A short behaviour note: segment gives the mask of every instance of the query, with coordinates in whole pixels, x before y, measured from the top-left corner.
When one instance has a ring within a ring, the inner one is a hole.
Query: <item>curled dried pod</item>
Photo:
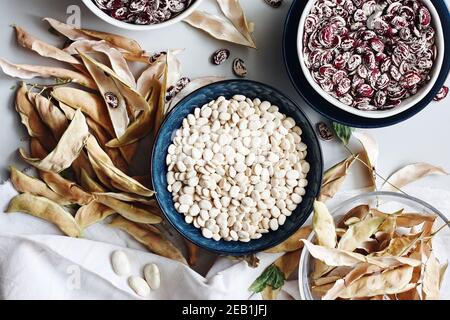
[[[247,73],[247,69],[243,60],[239,58],[236,58],[233,62],[233,71],[235,75],[242,78],[246,77]]]
[[[213,64],[218,65],[222,64],[224,62],[228,59],[230,55],[230,51],[227,49],[217,49],[219,50],[215,51],[211,57],[211,60]]]

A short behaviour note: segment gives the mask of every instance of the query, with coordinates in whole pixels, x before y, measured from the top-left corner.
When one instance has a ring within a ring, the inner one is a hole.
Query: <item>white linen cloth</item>
[[[142,267],[148,263],[157,263],[161,272],[161,287],[157,290],[152,290],[150,299],[261,299],[260,295],[249,292],[248,288],[264,269],[279,257],[279,254],[258,254],[260,262],[259,268],[252,268],[242,261],[238,262],[219,257],[205,277],[181,264],[150,253],[122,231],[113,229],[101,224],[94,225],[86,230],[84,239],[75,239],[63,236],[58,229],[46,221],[21,213],[7,214],[3,213],[12,197],[17,194],[10,183],[7,182],[0,187],[0,299],[140,299],[128,286],[126,277],[119,277],[112,270],[110,259],[111,253],[118,249],[124,250],[129,258],[133,275],[142,275]],[[443,212],[450,213],[450,191],[422,188],[407,188],[408,193],[417,196],[435,206]],[[286,283],[280,295],[279,299],[300,299],[297,280],[291,280]],[[337,203],[360,192],[360,191],[342,192],[329,202],[331,208]]]

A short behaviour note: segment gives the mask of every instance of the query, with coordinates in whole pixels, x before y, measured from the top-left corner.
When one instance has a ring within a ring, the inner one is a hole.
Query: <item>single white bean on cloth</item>
[[[301,138],[302,132],[293,119],[279,112],[279,108],[267,101],[262,102],[258,99],[251,100],[242,95],[235,95],[230,101],[222,97],[196,109],[183,120],[182,127],[176,131],[173,142],[169,147],[166,162],[168,166],[167,180],[168,184],[168,191],[172,193],[176,210],[185,216],[185,221],[200,229],[204,237],[219,240],[247,242],[259,238],[265,233],[278,230],[301,202],[308,182],[306,178],[310,167],[306,161],[307,147]]]

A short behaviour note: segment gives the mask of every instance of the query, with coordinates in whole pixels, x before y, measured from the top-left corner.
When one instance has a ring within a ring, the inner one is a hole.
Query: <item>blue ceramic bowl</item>
[[[157,135],[153,150],[151,171],[153,187],[156,192],[156,198],[166,218],[178,232],[191,242],[205,249],[224,255],[245,255],[265,250],[278,244],[285,240],[297,230],[305,221],[311,213],[314,200],[319,192],[322,179],[323,163],[320,145],[310,121],[294,102],[273,88],[261,83],[245,80],[228,80],[215,83],[199,89],[183,99],[176,106],[166,117]],[[307,176],[308,182],[305,195],[302,202],[293,213],[279,229],[265,234],[259,239],[251,241],[247,243],[221,240],[217,241],[203,237],[200,230],[185,222],[184,215],[176,211],[171,193],[167,189],[167,183],[166,176],[168,169],[165,161],[169,145],[171,144],[174,132],[181,127],[183,119],[193,112],[196,107],[200,107],[220,96],[230,98],[236,94],[242,94],[252,99],[257,97],[262,100],[266,100],[278,106],[281,112],[293,118],[303,131],[302,138],[308,147],[306,160],[310,163],[311,169]]]

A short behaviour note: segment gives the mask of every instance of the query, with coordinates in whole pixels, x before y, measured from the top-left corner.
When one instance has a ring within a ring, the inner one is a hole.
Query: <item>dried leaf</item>
[[[423,274],[422,287],[422,293],[425,300],[440,300],[440,287],[441,271],[441,267],[438,260],[432,252],[431,252],[429,257],[425,265]]]
[[[154,213],[154,208],[148,206],[144,209],[137,206],[133,204],[118,200],[116,198],[109,195],[101,194],[96,194],[95,198],[98,202],[103,204],[109,207],[122,216],[127,219],[134,222],[148,224],[157,224],[162,222],[162,218]]]
[[[324,174],[322,182],[321,191],[318,200],[323,202],[333,197],[337,192],[345,180],[349,169],[351,165],[352,165],[359,155],[351,155],[351,156],[327,170]]]
[[[64,133],[54,150],[43,159],[31,158],[26,155],[24,150],[20,149],[21,156],[30,164],[43,171],[55,172],[58,173],[71,166],[72,162],[77,158],[85,145],[89,134],[88,128],[84,117],[81,111],[77,111],[74,118],[67,129]]]
[[[96,173],[101,182],[110,187],[113,182],[115,187],[122,191],[139,195],[146,197],[151,197],[155,193],[121,171],[116,167],[114,165],[108,156],[101,148],[95,138],[91,136],[87,141],[86,147],[87,149],[89,158]]]
[[[82,233],[81,229],[76,222],[72,215],[56,203],[46,198],[32,195],[28,193],[23,193],[13,198],[10,202],[6,212],[10,213],[13,212],[23,212],[46,220],[56,225],[67,235],[71,237],[80,237]]]
[[[333,218],[329,212],[325,204],[319,201],[315,201],[314,204],[313,225],[313,229],[315,233],[318,244],[324,247],[331,248],[336,248],[337,239],[334,222]]]
[[[217,39],[253,48],[256,48],[254,43],[249,41],[246,37],[239,32],[234,25],[227,20],[217,15],[208,12],[202,11],[194,11],[190,16],[184,19],[184,21],[193,27],[201,30],[207,33],[213,37]]]
[[[80,207],[76,212],[75,219],[79,226],[84,229],[98,222],[102,221],[116,212],[114,210],[102,204],[95,201],[93,201],[88,204]]]
[[[11,167],[11,182],[17,191],[23,193],[29,193],[33,195],[38,196],[44,197],[57,203],[61,205],[68,205],[72,203],[66,199],[49,188],[45,183],[40,180],[33,177],[27,175],[19,171],[15,167]]]
[[[395,192],[407,185],[417,180],[426,176],[435,174],[438,175],[449,175],[444,169],[434,166],[430,164],[422,162],[408,165],[393,173],[383,185],[382,187],[382,191],[390,191]]]
[[[74,88],[66,87],[57,87],[51,93],[52,97],[74,109],[81,109],[81,111],[97,123],[111,135],[115,134],[112,125],[107,108],[102,98],[98,95]]]
[[[26,128],[30,137],[36,138],[44,145],[47,150],[51,150],[56,146],[56,142],[48,129],[42,121],[39,116],[35,108],[28,98],[28,90],[26,85],[23,81],[17,91],[16,96],[15,107],[21,119],[22,123]]]
[[[53,67],[32,65],[18,64],[14,64],[0,58],[0,67],[4,73],[12,77],[23,79],[30,79],[38,77],[45,78],[53,78],[67,80],[81,85],[87,87],[91,89],[97,89],[95,82],[90,78],[81,73],[74,71],[66,69]]]
[[[209,84],[221,81],[226,79],[223,77],[202,77],[191,80],[170,102],[170,104],[167,110],[167,112],[171,111],[180,101],[193,92]]]
[[[337,225],[340,228],[344,228],[346,227],[345,222],[346,221],[351,218],[357,218],[361,220],[365,219],[365,217],[369,214],[370,210],[368,205],[360,205],[358,206],[353,208],[347,213],[342,217]]]
[[[364,242],[368,240],[378,229],[380,225],[384,222],[385,218],[383,217],[378,217],[374,218],[369,218],[361,221],[350,226],[346,232],[341,238],[338,244],[338,249],[349,251],[353,251],[357,248]]]
[[[68,201],[72,203],[76,203],[80,205],[86,204],[92,201],[92,195],[88,194],[73,182],[63,178],[61,175],[51,172],[39,171],[40,176],[50,188],[55,192],[60,195]],[[48,154],[43,147],[37,139],[33,138],[31,140],[31,155],[34,157],[44,157]]]
[[[130,234],[134,238],[139,242],[146,246],[149,250],[157,254],[162,256],[182,263],[188,265],[185,259],[179,250],[166,238],[160,233],[155,232],[150,229],[127,220],[121,217],[116,217],[110,224],[112,227],[119,228]]]
[[[240,33],[245,37],[252,47],[257,48],[252,37],[248,22],[246,18],[243,10],[238,0],[217,0],[220,8],[223,13],[233,24]]]
[[[388,270],[381,273],[362,277],[352,283],[339,293],[339,298],[348,298],[369,297],[387,294],[395,294],[407,291],[416,286],[416,284],[411,284],[409,283],[412,277],[413,267],[409,266],[402,266],[392,270]]]
[[[69,54],[58,48],[54,46],[48,44],[38,39],[27,32],[19,26],[13,25],[16,31],[16,35],[18,43],[25,48],[29,49],[37,53],[42,56],[54,59],[59,61],[68,63],[74,65],[80,65],[80,62],[75,58]]]
[[[363,155],[364,155],[362,160],[367,166],[371,179],[372,184],[371,186],[372,190],[376,190],[376,169],[379,153],[379,149],[377,141],[370,135],[365,132],[357,131],[353,133],[353,136],[359,140],[362,145],[364,149]]]
[[[295,233],[286,240],[280,244],[276,246],[265,251],[265,252],[270,253],[276,253],[296,251],[302,248],[304,244],[299,240],[303,239],[307,239],[311,233],[312,231],[312,227],[310,226],[306,226],[299,228]]]

